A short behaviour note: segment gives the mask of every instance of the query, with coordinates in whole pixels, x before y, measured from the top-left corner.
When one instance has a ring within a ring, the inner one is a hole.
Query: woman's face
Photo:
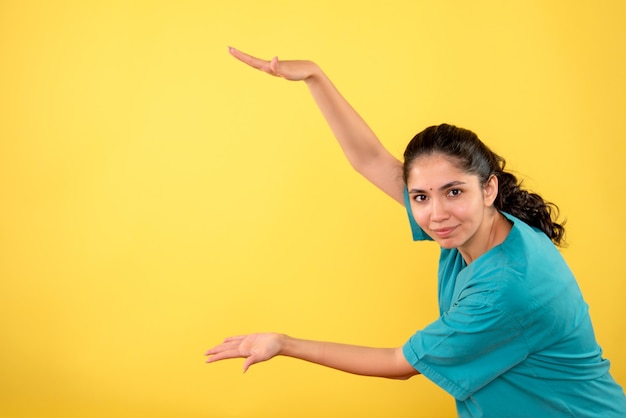
[[[410,167],[407,183],[413,216],[420,227],[443,248],[457,248],[464,254],[474,254],[481,249],[489,238],[490,222],[484,222],[487,216],[493,214],[493,202],[497,194],[497,180],[493,176],[483,188],[477,175],[466,173],[454,164],[454,159],[438,153],[417,158]]]

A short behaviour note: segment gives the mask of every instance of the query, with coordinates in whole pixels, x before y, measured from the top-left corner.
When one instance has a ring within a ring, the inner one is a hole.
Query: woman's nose
[[[439,199],[431,199],[431,221],[440,221],[444,220],[448,218],[448,211],[446,207],[445,202],[443,202]]]

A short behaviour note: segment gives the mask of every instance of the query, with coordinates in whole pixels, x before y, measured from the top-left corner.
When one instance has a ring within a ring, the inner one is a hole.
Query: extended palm
[[[271,333],[266,333],[262,334],[253,334],[226,338],[223,343],[207,351],[206,355],[211,357],[206,361],[210,363],[221,360],[235,358],[245,358],[244,367],[244,372],[253,364],[268,360],[279,354],[281,347],[279,334]]]
[[[316,64],[310,61],[299,60],[279,61],[276,56],[271,60],[264,60],[251,56],[233,48],[228,48],[231,55],[252,67],[271,75],[281,77],[293,81],[298,81],[305,80],[313,75],[319,68]]]

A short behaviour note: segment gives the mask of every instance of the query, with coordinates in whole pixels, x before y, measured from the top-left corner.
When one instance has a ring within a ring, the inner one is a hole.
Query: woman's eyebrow
[[[439,188],[440,191],[443,191],[452,187],[466,184],[466,182],[460,181],[452,181],[450,182],[445,184],[440,187]],[[427,191],[423,189],[422,189],[413,188],[408,191],[411,194],[417,194],[426,193]],[[430,190],[432,191],[432,187]]]

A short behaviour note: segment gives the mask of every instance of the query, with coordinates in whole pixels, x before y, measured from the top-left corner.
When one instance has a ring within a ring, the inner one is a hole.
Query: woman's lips
[[[448,237],[457,228],[455,227],[448,227],[444,228],[432,229],[433,232],[437,237],[442,238]]]

